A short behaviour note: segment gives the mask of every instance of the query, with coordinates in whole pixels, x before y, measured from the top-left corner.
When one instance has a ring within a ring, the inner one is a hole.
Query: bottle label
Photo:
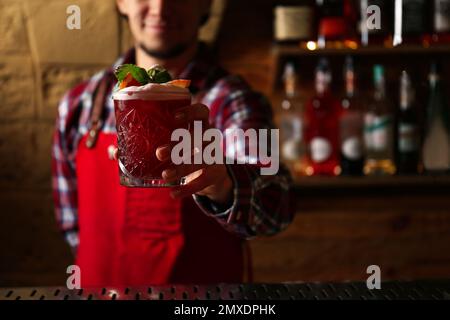
[[[280,124],[281,136],[283,140],[291,140],[293,139],[298,140],[302,140],[303,138],[303,127],[301,118],[293,114],[284,114],[280,122]]]
[[[275,39],[280,41],[289,40],[309,39],[313,37],[314,32],[313,28],[314,24],[314,11],[312,7],[306,6],[277,6],[275,9],[275,22],[274,29]]]
[[[362,146],[362,142],[360,138],[356,136],[354,136],[346,139],[342,144],[342,153],[347,159],[352,160],[356,160],[361,159],[362,155],[363,155]]]
[[[390,127],[392,124],[392,120],[390,116],[378,116],[372,113],[368,113],[365,117],[365,141],[367,149],[377,151],[382,151],[388,148],[389,135]]]
[[[418,151],[420,146],[419,145],[418,133],[418,129],[416,125],[405,123],[400,123],[399,126],[399,151],[402,152],[411,152]]]
[[[449,133],[442,122],[440,118],[436,118],[430,123],[424,144],[423,151],[423,160],[424,166],[426,170],[435,171],[446,171],[450,169],[450,138]]]
[[[323,94],[326,90],[328,87],[331,81],[331,75],[329,72],[325,72],[320,70],[316,72],[315,85],[317,94]]]
[[[290,161],[296,160],[300,158],[302,153],[301,148],[303,136],[303,128],[301,118],[296,116],[292,114],[285,114],[282,118],[280,125],[280,127],[282,138],[282,145],[281,150],[283,158]]]
[[[301,140],[291,139],[284,142],[281,151],[282,149],[282,155],[284,159],[289,161],[293,161],[297,160],[301,158],[302,154]]]
[[[435,0],[434,22],[435,31],[438,32],[446,32],[450,31],[450,0]]]
[[[311,157],[314,162],[319,163],[323,162],[329,159],[332,153],[332,148],[331,144],[326,138],[320,137],[316,137],[311,140]]]

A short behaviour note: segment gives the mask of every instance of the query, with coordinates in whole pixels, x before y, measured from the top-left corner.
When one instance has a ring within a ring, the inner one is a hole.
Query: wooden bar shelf
[[[426,47],[418,45],[403,45],[396,47],[390,48],[378,46],[368,47],[360,47],[355,49],[347,48],[338,49],[332,48],[309,50],[296,45],[286,44],[275,44],[272,48],[272,53],[276,56],[319,56],[324,55],[328,56],[333,55],[412,55],[410,54],[419,55],[428,55],[432,54],[439,55],[450,54],[450,45],[443,45]]]
[[[450,186],[450,175],[416,175],[412,176],[378,176],[369,177],[365,176],[359,177],[344,176],[332,177],[321,176],[303,177],[294,178],[297,186],[309,187],[322,186],[351,187],[358,186],[358,187],[369,186],[381,187],[386,186],[396,186],[400,187],[409,185],[413,185],[426,187],[433,186]]]
[[[348,193],[348,197],[352,194],[383,193],[402,193],[406,192],[421,193],[448,193],[450,197],[450,175],[418,175],[416,176],[358,177],[327,177],[323,176],[311,177],[294,177],[295,185],[294,189],[299,193],[314,194],[321,192],[330,193]]]

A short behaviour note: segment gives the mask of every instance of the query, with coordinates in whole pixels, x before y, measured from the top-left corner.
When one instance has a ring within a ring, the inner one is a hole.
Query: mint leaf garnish
[[[156,74],[154,78],[154,82],[159,83],[165,83],[171,81],[172,79],[170,75],[167,71],[163,70],[165,71]]]
[[[152,83],[159,83],[159,84],[168,82],[172,80],[172,79],[168,71],[163,68],[159,66],[156,66],[148,70],[148,74]]]
[[[161,72],[162,70],[162,68],[158,66],[153,66],[155,67],[150,68],[147,72],[150,78],[151,79],[155,79],[153,78],[157,75],[156,74]]]
[[[132,64],[125,64],[116,68],[115,73],[115,75],[119,82],[123,81],[129,72],[132,76],[132,77],[142,85],[144,85],[150,82],[151,82],[151,80],[145,69],[144,69]]]
[[[116,78],[118,79],[119,83],[123,81],[129,73],[137,81],[142,85],[150,83],[159,83],[159,84],[168,82],[172,80],[170,75],[167,70],[159,66],[155,66],[147,71],[144,69],[137,66],[133,64],[125,64],[116,68],[115,73]]]

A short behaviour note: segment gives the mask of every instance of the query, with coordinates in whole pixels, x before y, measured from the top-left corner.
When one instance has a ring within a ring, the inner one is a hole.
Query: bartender
[[[271,107],[265,98],[252,90],[244,80],[227,72],[218,65],[198,39],[199,28],[207,19],[211,4],[209,0],[117,0],[118,10],[128,21],[134,40],[134,46],[112,66],[73,88],[63,98],[59,106],[52,151],[52,167],[54,198],[57,222],[76,258],[76,263],[81,269],[81,287],[128,286],[151,285],[174,283],[194,283],[203,284],[224,282],[235,283],[243,282],[245,270],[249,265],[245,239],[276,234],[288,226],[294,216],[289,194],[292,179],[282,166],[276,175],[260,176],[260,167],[248,164],[214,164],[203,168],[195,179],[178,188],[127,188],[119,184],[118,166],[115,153],[117,141],[112,93],[115,84],[114,69],[119,65],[131,63],[147,69],[156,64],[164,67],[176,78],[191,80],[190,90],[193,96],[193,105],[186,109],[185,121],[204,120],[222,131],[228,128],[273,128]],[[170,179],[180,178],[197,170],[192,166],[179,164],[171,174]],[[156,150],[158,159],[164,159],[171,151],[162,146]],[[166,171],[162,178],[169,178]]]

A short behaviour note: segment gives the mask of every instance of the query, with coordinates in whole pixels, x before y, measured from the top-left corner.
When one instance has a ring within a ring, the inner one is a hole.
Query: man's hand
[[[162,172],[162,178],[169,182],[174,182],[184,177],[188,177],[185,185],[174,187],[171,193],[173,198],[180,198],[195,194],[205,196],[217,203],[225,205],[232,201],[232,194],[233,184],[226,167],[225,164],[216,164],[208,165],[203,163],[201,164],[187,164],[173,165]],[[193,121],[202,121],[204,130],[210,128],[209,121],[209,110],[204,104],[195,104],[177,111],[174,120],[181,128],[190,124],[193,129]],[[157,158],[161,161],[165,161],[170,159],[171,151],[171,147],[167,146],[160,146],[156,151]]]

